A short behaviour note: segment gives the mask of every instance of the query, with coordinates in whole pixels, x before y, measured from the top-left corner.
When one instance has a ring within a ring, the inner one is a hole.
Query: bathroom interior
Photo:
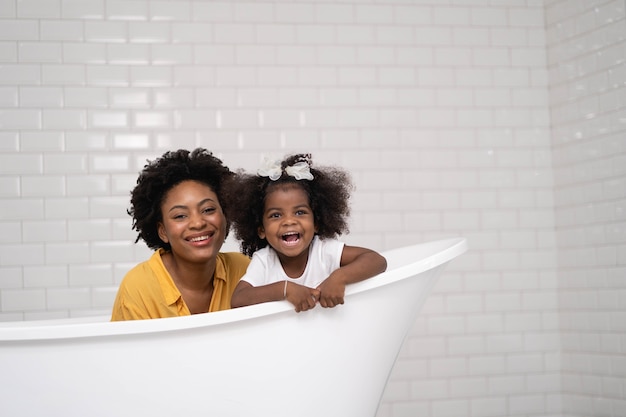
[[[233,169],[255,170],[263,156],[307,151],[319,165],[338,165],[350,171],[355,182],[350,229],[344,241],[381,251],[456,236],[466,237],[470,249],[447,267],[407,336],[387,384],[376,417],[625,417],[626,405],[626,3],[622,0],[277,0],[273,1],[143,0],[0,0],[0,322],[108,315],[123,274],[150,255],[150,250],[135,239],[128,214],[129,194],[143,165],[169,149],[207,147]],[[239,250],[231,236],[223,250]]]

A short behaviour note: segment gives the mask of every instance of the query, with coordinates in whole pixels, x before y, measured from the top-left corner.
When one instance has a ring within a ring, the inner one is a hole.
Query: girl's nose
[[[283,224],[291,224],[295,223],[295,218],[292,216],[287,215],[283,217]]]

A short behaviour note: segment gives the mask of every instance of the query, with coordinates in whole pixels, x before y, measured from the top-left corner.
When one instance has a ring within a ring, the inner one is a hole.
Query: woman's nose
[[[193,227],[203,227],[206,222],[205,218],[203,217],[201,213],[194,213],[190,215],[190,226]]]

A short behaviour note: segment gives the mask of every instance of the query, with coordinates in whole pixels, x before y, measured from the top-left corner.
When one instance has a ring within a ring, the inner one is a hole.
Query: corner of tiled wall
[[[559,319],[561,324],[562,358],[563,412],[573,416],[626,416],[626,403],[624,355],[625,304],[620,300],[626,290],[626,121],[625,115],[626,81],[626,4],[622,1],[586,2],[550,1],[546,8],[551,108],[553,122],[552,137],[556,191],[555,196],[556,237],[559,250]]]

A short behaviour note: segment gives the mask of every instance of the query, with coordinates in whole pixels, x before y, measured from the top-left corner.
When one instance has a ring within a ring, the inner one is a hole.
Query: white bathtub
[[[443,267],[468,249],[464,238],[455,238],[396,249],[383,253],[388,261],[388,272],[348,287],[345,304],[332,309],[317,308],[297,314],[287,301],[262,304],[228,311],[177,318],[110,323],[106,317],[26,322],[0,323],[0,416],[19,417],[86,417],[229,416],[366,417],[375,415],[387,380],[403,341]]]

